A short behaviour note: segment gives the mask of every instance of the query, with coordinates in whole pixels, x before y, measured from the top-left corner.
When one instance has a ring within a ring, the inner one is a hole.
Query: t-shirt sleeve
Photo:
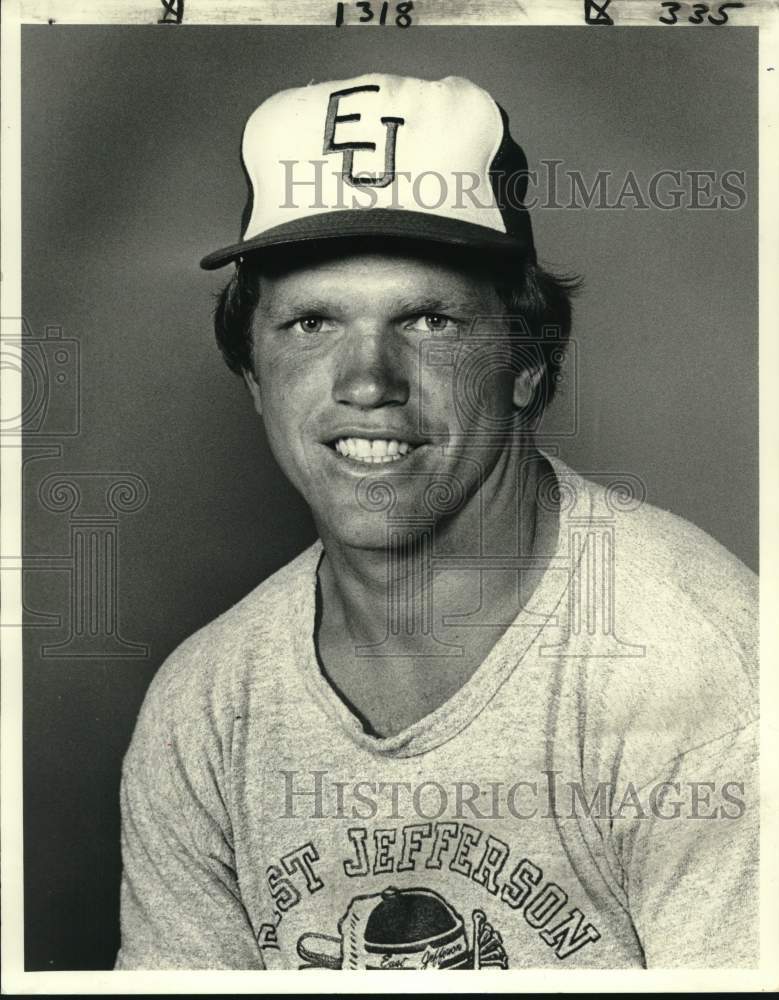
[[[115,963],[115,969],[261,969],[264,965],[239,890],[229,817],[218,779],[212,749],[218,743],[203,716],[187,724],[182,732],[162,723],[148,694],[123,765],[120,795],[122,823],[121,945]]]
[[[641,802],[650,804],[644,815],[618,819],[614,826],[620,842],[630,912],[643,948],[647,967],[757,967],[759,960],[758,906],[759,902],[759,821],[757,760],[757,722],[710,741],[679,756],[640,795]]]

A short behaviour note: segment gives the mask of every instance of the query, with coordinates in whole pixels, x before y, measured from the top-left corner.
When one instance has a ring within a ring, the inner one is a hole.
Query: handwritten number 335
[[[713,16],[708,13],[710,9],[709,5],[704,3],[696,3],[692,5],[693,14],[686,19],[692,24],[703,24],[704,16],[708,14],[708,21],[715,26],[724,25],[728,20],[727,8],[744,8],[744,2],[727,2],[717,5],[717,15]],[[665,0],[660,5],[667,10],[667,16],[659,16],[659,22],[666,24],[676,24],[678,19],[675,13],[683,8],[684,4],[671,0]]]

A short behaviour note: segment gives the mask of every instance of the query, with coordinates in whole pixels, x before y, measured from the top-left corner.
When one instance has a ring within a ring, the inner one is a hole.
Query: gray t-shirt
[[[755,575],[705,533],[673,515],[590,483],[551,457],[560,512],[556,549],[532,598],[464,686],[438,709],[394,737],[371,736],[324,678],[314,645],[319,542],[178,648],[158,671],[147,694],[124,765],[121,790],[123,870],[119,969],[666,967],[752,966],[757,964],[757,584]],[[489,622],[489,608],[464,609],[474,624]]]

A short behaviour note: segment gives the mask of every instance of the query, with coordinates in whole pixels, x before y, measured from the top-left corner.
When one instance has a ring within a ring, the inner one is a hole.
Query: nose
[[[397,335],[390,329],[382,329],[362,327],[351,332],[344,340],[338,362],[333,389],[333,397],[336,402],[361,408],[368,409],[391,405],[403,405],[409,399],[409,382]]]

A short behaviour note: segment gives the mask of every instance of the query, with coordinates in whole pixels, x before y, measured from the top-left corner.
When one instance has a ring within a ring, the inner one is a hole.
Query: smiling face
[[[362,548],[383,548],[386,544],[387,498],[393,496],[392,519],[459,517],[482,485],[500,475],[506,460],[506,440],[515,430],[516,404],[522,405],[532,391],[532,376],[512,371],[509,333],[501,300],[487,277],[426,258],[393,254],[355,253],[324,258],[262,276],[253,332],[255,379],[247,375],[247,382],[263,419],[271,448],[281,468],[307,501],[323,538]]]

